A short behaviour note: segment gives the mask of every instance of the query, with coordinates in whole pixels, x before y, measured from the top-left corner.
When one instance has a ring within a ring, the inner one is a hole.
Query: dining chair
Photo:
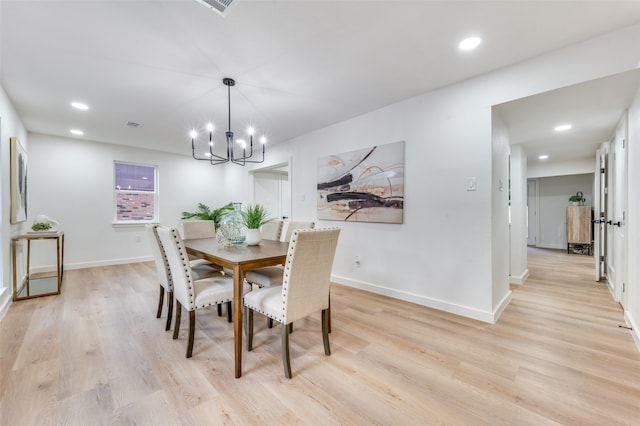
[[[295,321],[321,311],[323,344],[325,355],[330,355],[330,349],[328,333],[328,312],[330,279],[340,228],[325,228],[321,229],[303,229],[293,231],[284,268],[282,285],[261,288],[250,292],[244,296],[245,324],[247,339],[247,350],[251,352],[253,345],[253,312],[255,311],[281,323],[282,349],[283,365],[286,378],[291,378],[289,343],[289,326]]]
[[[264,239],[278,241],[280,240],[280,238],[283,226],[283,221],[278,219],[272,220],[264,224],[261,229],[261,238]]]
[[[226,303],[228,311],[228,321],[231,322],[231,303],[233,299],[233,278],[221,275],[196,280],[186,252],[182,238],[175,228],[161,226],[157,226],[156,231],[165,254],[171,275],[173,286],[173,291],[176,301],[176,314],[174,327],[173,340],[178,338],[183,305],[189,313],[189,331],[186,358],[190,358],[192,355],[195,331],[195,311],[210,306]],[[243,294],[250,291],[250,286],[246,283],[243,287]]]
[[[277,285],[281,285],[283,281],[283,266],[270,266],[247,271],[245,275],[245,280],[251,284],[255,284],[259,287],[265,287]],[[289,242],[293,231],[297,229],[314,229],[315,223],[311,221],[293,221],[285,224],[286,228],[283,233],[280,240],[284,242]]]
[[[267,287],[281,285],[283,282],[283,266],[271,266],[248,271],[245,274],[245,280],[250,284],[260,287]],[[289,242],[293,231],[297,229],[313,229],[316,224],[312,221],[289,221],[284,223],[284,231],[279,238],[283,242]],[[273,321],[268,319],[268,326],[270,329],[273,325]]]
[[[213,220],[191,219],[187,219],[185,220],[181,220],[178,225],[178,231],[183,240],[190,239],[215,238],[216,234],[215,222]],[[211,262],[193,255],[189,254],[189,258],[192,262],[192,267],[201,264],[211,264]],[[222,274],[232,276],[232,271],[226,268],[220,268]],[[222,304],[217,306],[218,316],[222,316]]]
[[[188,220],[181,220],[178,225],[178,231],[182,239],[215,238],[215,224],[213,220],[204,220],[190,219]],[[198,258],[192,255],[188,255],[191,260],[196,260],[200,263],[208,262],[206,260]]]
[[[165,290],[167,295],[167,317],[165,330],[169,330],[172,318],[173,304],[173,287],[171,275],[167,261],[156,231],[157,225],[147,224],[148,238],[153,253],[159,285],[159,298],[156,318],[160,318],[162,312]],[[222,270],[217,266],[208,262],[202,263],[198,261],[190,261],[194,278],[195,280],[220,275]]]

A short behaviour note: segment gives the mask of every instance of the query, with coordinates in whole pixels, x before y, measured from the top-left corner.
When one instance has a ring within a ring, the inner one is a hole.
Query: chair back
[[[340,228],[308,229],[298,229],[293,232],[289,247],[283,275],[282,296],[284,304],[284,324],[288,324],[311,314],[328,308],[331,271],[340,232]]]
[[[210,220],[181,220],[178,227],[182,239],[188,239],[211,238],[215,237],[215,225],[214,221]]]
[[[173,286],[169,266],[165,255],[157,234],[156,229],[158,225],[148,224],[146,225],[149,243],[152,249],[159,282],[167,291],[172,291]]]
[[[293,231],[297,229],[313,229],[316,224],[312,221],[289,221],[285,222],[283,231],[282,231],[280,239],[281,242],[290,242]]]
[[[278,219],[272,220],[264,224],[261,229],[261,238],[264,239],[278,241],[280,240],[280,238],[283,226],[283,221]]]
[[[189,311],[195,310],[195,291],[190,263],[181,236],[175,228],[163,226],[157,226],[156,231],[167,259],[172,278],[174,295],[176,299]]]

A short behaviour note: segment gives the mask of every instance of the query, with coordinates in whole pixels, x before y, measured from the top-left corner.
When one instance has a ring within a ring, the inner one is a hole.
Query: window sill
[[[159,226],[159,222],[155,221],[146,221],[142,222],[112,222],[112,228],[129,228],[144,227],[149,224],[158,224]]]

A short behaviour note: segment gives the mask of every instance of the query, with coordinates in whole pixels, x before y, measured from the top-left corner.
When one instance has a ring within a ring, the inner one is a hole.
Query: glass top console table
[[[63,274],[64,250],[64,232],[30,232],[30,233],[18,235],[12,239],[13,284],[13,299],[14,301],[44,296],[60,294]],[[31,273],[30,256],[31,258],[31,243],[35,241],[44,241],[47,240],[54,240],[56,249],[56,270],[48,272]],[[21,264],[18,264],[18,245],[26,243],[26,268],[23,269]]]

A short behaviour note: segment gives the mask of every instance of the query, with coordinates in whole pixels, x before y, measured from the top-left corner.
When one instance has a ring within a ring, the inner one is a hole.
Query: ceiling
[[[610,141],[625,110],[631,103],[640,86],[640,70],[634,70],[612,76],[583,83],[509,102],[495,106],[493,111],[498,111],[508,127],[511,144],[520,144],[528,155],[528,165],[549,162],[563,162],[588,158],[595,158],[595,152],[601,143]],[[563,124],[571,124],[573,128],[564,132],[556,132],[553,128]],[[547,159],[538,159],[542,155],[548,155]]]
[[[473,76],[479,75],[640,21],[640,2],[587,1],[275,1],[239,0],[224,17],[193,0],[155,1],[128,0],[116,1],[1,1],[0,6],[0,75],[2,85],[29,131],[69,137],[71,127],[85,131],[81,139],[135,146],[190,155],[189,131],[212,120],[220,132],[227,129],[227,92],[221,78],[232,77],[238,83],[231,89],[232,127],[237,134],[250,123],[273,144]],[[566,89],[499,106],[515,141],[551,154],[559,138],[548,133],[549,123],[570,118],[576,130],[582,121],[589,124],[589,140],[601,142],[620,116],[622,94],[617,92],[610,110],[604,107],[612,86],[595,82],[586,89],[599,91],[595,97],[580,89]],[[459,52],[457,42],[470,35],[480,35],[484,42],[474,52]],[[602,108],[584,111],[592,116],[581,116],[576,107],[585,105],[587,100],[599,100]],[[91,109],[81,112],[69,107],[71,101],[84,101]],[[619,84],[638,84],[636,76],[624,80]],[[564,115],[551,115],[547,102]],[[127,126],[127,121],[141,124],[136,128]]]

